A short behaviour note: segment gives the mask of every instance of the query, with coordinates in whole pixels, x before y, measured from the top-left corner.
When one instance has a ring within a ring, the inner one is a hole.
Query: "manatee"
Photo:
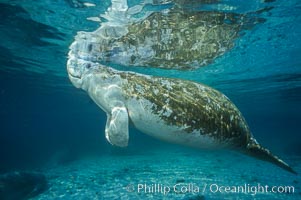
[[[197,148],[209,149],[220,148],[232,149],[262,160],[268,161],[292,173],[296,173],[290,166],[259,144],[251,133],[246,121],[238,109],[225,95],[214,89],[203,84],[186,80],[162,77],[151,76],[132,72],[120,71],[93,61],[93,57],[89,56],[91,41],[91,37],[90,33],[80,32],[71,46],[70,45],[69,57],[67,64],[67,70],[71,81],[75,87],[85,90],[93,100],[107,115],[107,120],[105,130],[105,136],[110,144],[122,147],[128,146],[129,134],[128,126],[130,121],[139,131],[162,140],[170,142],[189,146]]]

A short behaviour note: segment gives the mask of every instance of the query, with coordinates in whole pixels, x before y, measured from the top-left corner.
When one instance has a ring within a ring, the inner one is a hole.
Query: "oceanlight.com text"
[[[295,190],[294,186],[280,186],[282,185],[276,186],[262,185],[259,183],[256,185],[252,185],[248,184],[231,186],[227,186],[216,184],[210,184],[209,187],[209,191],[212,193],[241,193],[255,195],[259,193],[293,193],[296,191]]]
[[[125,190],[129,192],[134,192],[142,194],[158,194],[167,195],[171,193],[178,194],[192,193],[193,194],[203,193],[226,194],[230,194],[230,193],[234,194],[236,193],[253,195],[268,193],[280,194],[282,193],[291,194],[295,193],[295,186],[280,185],[276,186],[263,185],[259,183],[257,184],[227,185],[223,185],[215,183],[207,184],[185,183],[179,183],[171,185],[158,183],[138,183],[136,184],[130,184],[125,187]]]

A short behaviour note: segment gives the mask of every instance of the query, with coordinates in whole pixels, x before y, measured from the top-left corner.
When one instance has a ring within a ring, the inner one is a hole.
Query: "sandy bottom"
[[[219,199],[301,199],[301,193],[300,186],[301,180],[300,175],[293,175],[271,164],[250,158],[237,153],[229,152],[208,152],[183,149],[163,149],[159,150],[146,152],[138,152],[132,155],[111,155],[85,158],[65,165],[51,167],[43,169],[49,181],[49,189],[33,199],[37,200],[66,199],[178,199],[196,200]],[[288,157],[281,156],[301,175],[301,157],[292,156]]]

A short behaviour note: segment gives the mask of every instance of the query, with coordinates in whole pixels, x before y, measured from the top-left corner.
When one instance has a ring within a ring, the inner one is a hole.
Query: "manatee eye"
[[[86,69],[90,69],[91,68],[91,64],[89,63],[87,64],[86,65]]]

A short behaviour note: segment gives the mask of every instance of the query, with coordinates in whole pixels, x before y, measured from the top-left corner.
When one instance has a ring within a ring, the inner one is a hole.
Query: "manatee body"
[[[202,84],[185,80],[151,76],[130,72],[118,71],[95,62],[91,61],[89,56],[89,39],[86,34],[81,33],[76,37],[76,41],[71,45],[67,67],[70,79],[76,87],[84,89],[101,109],[107,113],[107,121],[105,131],[106,138],[111,144],[123,147],[127,146],[129,137],[128,128],[130,120],[138,130],[144,133],[169,142],[200,148],[224,148],[235,149],[257,158],[271,162],[291,172],[296,173],[288,165],[274,155],[268,150],[259,145],[252,135],[245,120],[240,112],[237,108],[226,96],[214,89]]]

